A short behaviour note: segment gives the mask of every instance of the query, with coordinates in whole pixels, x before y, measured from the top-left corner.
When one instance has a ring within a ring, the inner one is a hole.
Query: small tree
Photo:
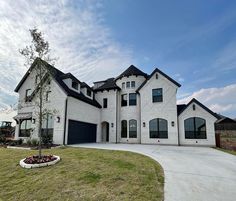
[[[53,64],[56,60],[55,58],[51,58],[50,53],[49,44],[47,40],[46,42],[41,32],[36,28],[29,30],[32,38],[31,45],[27,46],[24,48],[19,50],[20,54],[24,56],[26,59],[25,66],[30,67],[37,58],[38,60],[37,65],[35,65],[34,69],[36,73],[36,78],[35,89],[32,95],[30,96],[34,95],[34,102],[36,109],[36,116],[38,119],[38,126],[39,148],[39,156],[41,159],[42,153],[42,126],[43,120],[47,114],[52,113],[50,114],[55,113],[55,111],[51,111],[47,108],[44,108],[45,104],[45,91],[48,91],[49,85],[46,83],[50,82],[51,77],[53,72],[49,72],[43,60],[49,63]]]

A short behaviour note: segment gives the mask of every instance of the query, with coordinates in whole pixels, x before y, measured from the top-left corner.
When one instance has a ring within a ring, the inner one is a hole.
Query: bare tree
[[[43,106],[45,106],[45,102],[47,98],[45,93],[47,93],[49,87],[48,83],[50,83],[51,77],[53,72],[49,72],[49,71],[46,65],[45,61],[54,65],[54,62],[58,59],[50,57],[50,52],[49,45],[48,41],[45,41],[45,40],[42,33],[36,28],[29,30],[32,38],[31,45],[27,46],[24,48],[19,50],[20,54],[24,56],[26,60],[25,65],[29,68],[37,58],[37,63],[32,70],[30,71],[35,70],[36,74],[36,77],[35,88],[30,97],[28,98],[34,99],[34,103],[36,108],[36,116],[38,119],[38,126],[39,148],[39,157],[43,156],[42,155],[42,127],[43,119],[46,115],[50,113],[54,113],[56,111],[51,111],[47,108]]]

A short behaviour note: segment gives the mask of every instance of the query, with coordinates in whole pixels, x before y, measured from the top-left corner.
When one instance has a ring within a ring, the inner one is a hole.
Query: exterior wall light
[[[58,115],[57,118],[56,122],[59,123],[60,121],[60,117]]]
[[[144,121],[143,123],[143,127],[146,127],[146,125]]]
[[[174,123],[175,124],[173,120],[171,123],[172,127],[174,127]]]
[[[193,110],[196,110],[196,107],[194,103],[193,106]]]
[[[114,127],[114,123],[111,123],[111,127]]]
[[[32,124],[35,124],[36,121],[33,117],[32,122]]]

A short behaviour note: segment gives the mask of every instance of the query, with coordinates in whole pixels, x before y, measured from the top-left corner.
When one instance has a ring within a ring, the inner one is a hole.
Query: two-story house
[[[32,97],[37,81],[37,76],[35,76],[35,66],[40,65],[44,65],[51,74],[52,78],[48,84],[50,85],[50,90],[47,94],[45,106],[58,112],[49,116],[44,120],[43,129],[49,129],[53,134],[53,139],[54,143],[63,144],[71,144],[93,142],[128,143],[159,144],[182,145],[198,145],[215,146],[215,135],[214,124],[218,116],[213,112],[195,99],[191,100],[187,105],[176,105],[176,96],[178,89],[181,85],[157,68],[149,75],[132,65],[117,77],[95,82],[92,88],[85,83],[80,81],[70,73],[64,73],[42,60],[36,59],[16,88],[15,91],[19,93],[19,102],[21,106],[15,119],[17,123],[15,138],[27,138],[30,136],[37,139],[37,128],[38,124],[34,97]]]

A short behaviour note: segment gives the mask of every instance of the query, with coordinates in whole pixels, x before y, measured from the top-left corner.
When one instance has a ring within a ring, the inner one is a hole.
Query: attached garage
[[[96,136],[97,126],[98,125],[85,122],[77,121],[73,120],[69,120],[68,129],[68,139],[67,144],[71,144],[86,143],[96,142]]]

